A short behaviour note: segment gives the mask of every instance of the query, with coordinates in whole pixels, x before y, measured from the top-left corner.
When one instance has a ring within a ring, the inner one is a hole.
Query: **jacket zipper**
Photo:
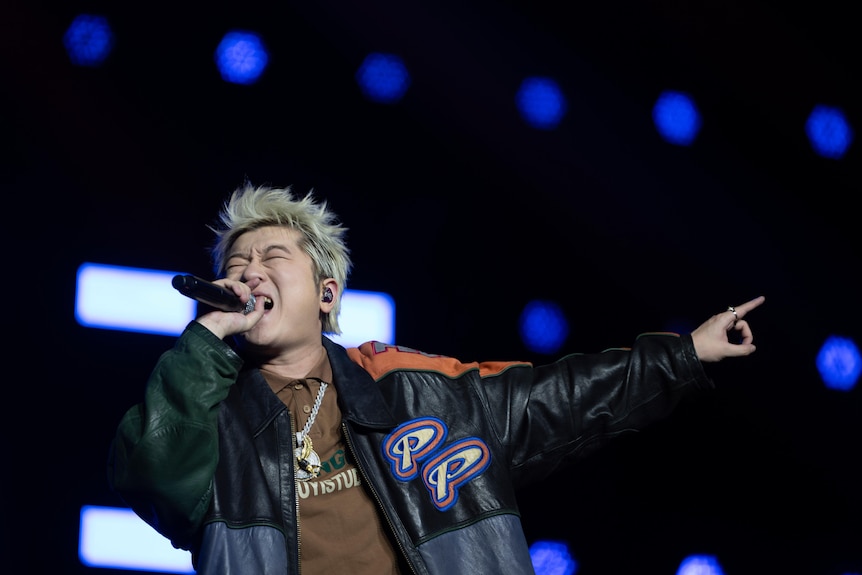
[[[296,484],[296,459],[294,455],[294,444],[296,436],[294,418],[288,410],[290,425],[291,436],[289,456],[292,463],[292,475],[294,491],[295,516],[296,532],[297,564],[297,575],[301,575],[302,571],[301,562],[301,539],[300,516],[300,509],[298,491]]]
[[[395,527],[374,486],[369,479],[368,476],[360,463],[360,460],[352,443],[346,423],[342,421],[342,429],[346,444],[356,462],[356,466],[364,481],[373,495],[376,505],[381,511],[389,527],[399,551],[406,561],[408,566],[413,574],[417,575],[417,572],[405,548],[397,534]]]

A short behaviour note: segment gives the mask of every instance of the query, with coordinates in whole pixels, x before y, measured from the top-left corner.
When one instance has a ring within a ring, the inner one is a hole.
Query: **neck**
[[[261,369],[283,377],[295,379],[303,378],[313,370],[326,355],[326,350],[319,341],[315,344],[288,351],[260,362],[258,366]]]

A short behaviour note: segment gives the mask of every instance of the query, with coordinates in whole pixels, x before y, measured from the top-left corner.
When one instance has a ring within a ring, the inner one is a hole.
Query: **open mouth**
[[[273,308],[273,301],[268,297],[264,297],[264,308],[265,310],[269,310]]]

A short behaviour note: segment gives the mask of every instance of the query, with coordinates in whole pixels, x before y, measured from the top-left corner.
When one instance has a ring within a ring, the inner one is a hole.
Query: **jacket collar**
[[[323,336],[323,344],[328,354],[333,373],[334,384],[337,386],[340,407],[342,411],[343,418],[360,425],[372,428],[391,428],[397,426],[397,421],[391,413],[377,383],[367,372],[349,358],[344,347]]]
[[[339,403],[343,418],[361,426],[378,429],[389,429],[397,426],[397,421],[390,412],[378,385],[368,373],[350,359],[346,352],[345,348],[322,335],[322,342],[327,352],[332,369],[334,383],[337,387]],[[240,402],[246,417],[256,435],[272,422],[287,406],[275,395],[257,368],[242,371],[239,377],[238,385],[232,386],[230,394]]]

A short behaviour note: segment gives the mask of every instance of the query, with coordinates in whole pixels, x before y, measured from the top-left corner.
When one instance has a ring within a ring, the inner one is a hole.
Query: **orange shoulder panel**
[[[499,373],[509,367],[516,365],[530,365],[526,362],[477,362],[463,363],[455,358],[439,355],[430,354],[406,347],[386,344],[375,341],[370,341],[362,344],[357,348],[348,348],[347,352],[351,360],[363,367],[375,380],[379,380],[388,373],[396,370],[433,371],[452,378],[458,377],[471,370],[478,370],[482,377]]]

